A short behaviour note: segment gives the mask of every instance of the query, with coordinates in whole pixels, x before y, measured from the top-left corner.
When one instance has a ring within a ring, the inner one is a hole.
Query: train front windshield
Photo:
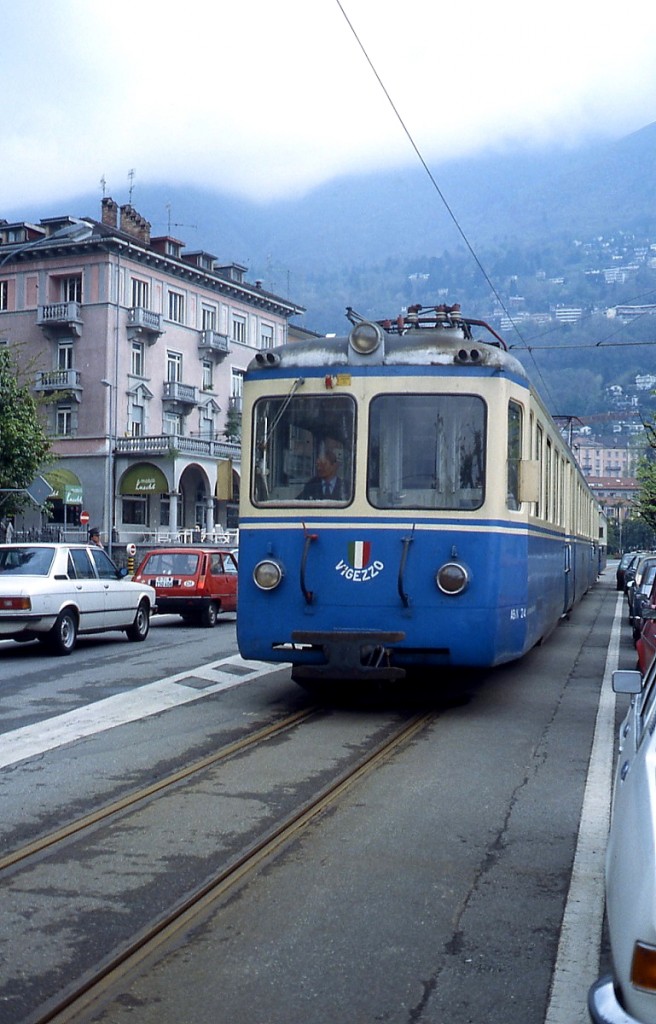
[[[371,402],[366,466],[356,468],[366,482],[368,502],[375,508],[475,509],[482,505],[484,498],[485,404],[480,397],[468,395],[405,394],[382,394]],[[255,434],[252,497],[255,505],[294,505],[324,501],[343,506],[349,504],[354,494],[355,474],[356,403],[351,395],[324,395],[282,397],[261,399],[255,406]]]
[[[484,457],[485,405],[478,396],[412,395],[380,395],[371,403],[370,418],[367,491],[369,503],[378,508],[472,509],[480,507],[484,499]]]
[[[260,399],[255,408],[255,434],[253,450],[253,500],[256,505],[309,503],[322,500],[344,505],[350,502],[353,492],[356,404],[351,396],[320,395]]]

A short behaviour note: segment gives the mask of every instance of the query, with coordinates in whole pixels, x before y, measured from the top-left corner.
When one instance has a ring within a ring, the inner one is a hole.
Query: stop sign
[[[88,511],[82,511],[80,514],[80,523],[83,525],[87,525],[89,521],[90,516]]]

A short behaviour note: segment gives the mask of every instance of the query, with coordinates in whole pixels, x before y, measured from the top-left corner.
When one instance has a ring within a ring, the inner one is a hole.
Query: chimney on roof
[[[147,244],[150,244],[150,234],[151,224],[147,221],[129,204],[125,204],[120,207],[120,230],[134,237]]]
[[[116,228],[118,221],[118,204],[110,197],[105,197],[102,199],[101,208],[102,209],[101,220],[102,224],[110,228]]]

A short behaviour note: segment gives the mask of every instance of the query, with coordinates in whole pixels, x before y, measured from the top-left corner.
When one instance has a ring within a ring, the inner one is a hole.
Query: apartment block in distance
[[[208,251],[186,252],[184,242],[169,236],[151,237],[150,224],[129,204],[120,206],[107,196],[102,201],[101,220],[65,216],[40,220],[38,224],[0,222],[0,343],[14,349],[20,365],[34,374],[34,391],[41,399],[55,460],[43,473],[52,487],[51,517],[40,525],[66,533],[83,530],[79,518],[99,527],[109,547],[201,532],[212,537],[220,528],[236,526],[240,460],[240,418],[243,373],[257,350],[286,343],[290,318],[305,309],[245,280],[246,268],[236,263],[223,265]]]

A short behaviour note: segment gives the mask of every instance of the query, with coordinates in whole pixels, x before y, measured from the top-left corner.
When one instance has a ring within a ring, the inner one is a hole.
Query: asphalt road
[[[596,876],[597,885],[580,900],[586,916],[566,928],[589,786],[607,803],[615,723],[623,708],[611,707],[610,741],[595,748],[617,600],[610,571],[546,643],[520,662],[480,676],[427,676],[409,692],[395,693],[378,713],[410,705],[437,711],[432,724],[353,789],[227,899],[204,925],[190,932],[158,962],[150,963],[110,1002],[87,1018],[107,1024],[180,1024],[374,1024],[585,1024],[585,992],[607,958],[601,931],[602,898],[597,881],[604,850],[597,836],[585,876]],[[0,791],[3,853],[175,766],[207,753],[235,734],[310,703],[285,671],[244,664],[237,656],[233,617],[227,615],[214,630],[190,629],[174,619],[157,619],[145,644],[130,644],[120,637],[83,638],[71,658],[50,658],[34,646],[0,643]],[[23,1024],[9,1014],[19,968],[14,959],[17,923],[0,907],[0,1023]],[[348,743],[349,732],[373,711],[356,707],[335,714],[335,745]],[[622,667],[633,667],[634,656],[624,617],[618,655]],[[601,781],[588,770],[596,757],[602,766]],[[297,757],[289,745],[285,770]],[[285,787],[284,771],[270,785]]]

